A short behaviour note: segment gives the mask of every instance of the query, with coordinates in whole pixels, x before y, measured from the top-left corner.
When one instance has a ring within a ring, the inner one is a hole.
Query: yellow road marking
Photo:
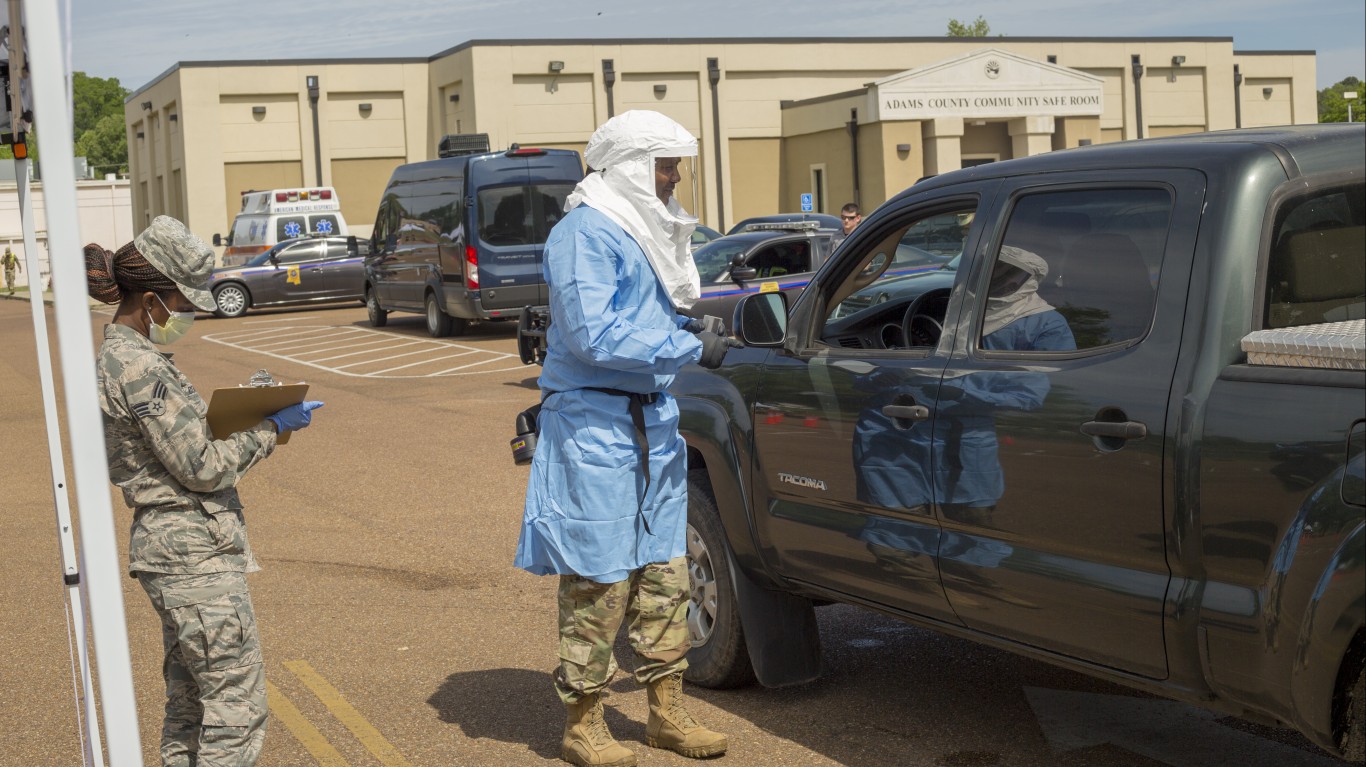
[[[341,755],[278,688],[267,680],[269,708],[272,715],[283,723],[295,738],[313,757],[321,767],[350,767],[349,763]]]
[[[340,692],[315,671],[306,660],[285,661],[284,666],[315,694],[319,699],[356,737],[378,760],[385,767],[413,767],[343,696]]]

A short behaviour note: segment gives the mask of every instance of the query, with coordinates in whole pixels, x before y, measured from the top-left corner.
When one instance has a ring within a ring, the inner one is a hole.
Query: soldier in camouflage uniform
[[[6,287],[10,295],[13,294],[16,275],[16,270],[22,270],[22,265],[20,260],[7,245],[4,252],[0,257],[0,265],[3,265]]]
[[[267,716],[266,688],[260,644],[245,574],[259,569],[252,555],[236,486],[246,471],[273,452],[279,432],[306,427],[311,409],[322,403],[303,403],[271,415],[252,428],[216,440],[205,423],[206,403],[170,357],[156,348],[180,338],[192,322],[195,308],[212,312],[215,302],[204,288],[213,265],[213,251],[173,218],[162,216],[115,254],[93,244],[85,249],[90,295],[107,303],[120,303],[112,324],[106,325],[98,362],[99,388],[111,477],[134,512],[130,545],[130,574],[138,578],[162,621],[167,702],[160,753],[164,767],[252,767],[261,752]]]

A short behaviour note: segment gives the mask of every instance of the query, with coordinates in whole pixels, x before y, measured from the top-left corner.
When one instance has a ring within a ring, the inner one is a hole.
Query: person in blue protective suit
[[[945,379],[940,387],[936,423],[936,498],[946,516],[974,524],[985,524],[1004,491],[1004,479],[997,455],[998,446],[993,413],[999,409],[1030,411],[1041,408],[1051,386],[1045,373],[1022,370],[977,372],[954,379]],[[1069,351],[1077,347],[1066,319],[1036,293],[1049,268],[1045,259],[1023,248],[1007,245],[1002,247],[991,277],[982,332],[981,348],[991,350],[1040,351]]]
[[[683,706],[681,679],[689,644],[686,622],[689,588],[685,538],[687,508],[685,445],[678,432],[678,407],[666,390],[683,365],[719,366],[732,343],[678,313],[696,301],[701,291],[688,244],[696,222],[673,197],[680,161],[697,156],[697,140],[673,120],[650,111],[629,111],[606,122],[590,138],[584,158],[592,170],[567,199],[565,217],[553,228],[545,248],[544,273],[549,288],[551,317],[540,387],[539,441],[532,462],[515,565],[536,574],[559,575],[560,643],[555,686],[568,711],[560,756],[571,764],[624,767],[637,764],[633,753],[613,739],[603,718],[602,700],[616,668],[612,647],[622,623],[629,622],[629,638],[637,660],[634,677],[648,689],[647,744],[692,757],[717,756],[727,749],[726,737],[698,725]]]

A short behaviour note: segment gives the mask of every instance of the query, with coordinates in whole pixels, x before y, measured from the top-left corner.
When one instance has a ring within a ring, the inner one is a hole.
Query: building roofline
[[[889,37],[875,36],[852,36],[848,37],[763,37],[615,38],[538,38],[516,39],[478,39],[470,40],[432,55],[428,60],[433,61],[478,46],[598,45],[716,44],[755,44],[830,43],[834,44],[857,43],[944,43],[998,40],[1006,42],[1074,42],[1085,43],[1142,42],[1233,42],[1232,36],[1113,37],[1014,36],[995,38],[956,38],[943,36]]]
[[[184,61],[176,63],[145,84],[130,93],[123,103],[128,103],[136,96],[151,88],[179,69],[218,67],[338,65],[395,64],[422,63],[430,63],[431,57],[367,57],[333,58],[266,59],[214,60]]]
[[[1024,42],[1029,43],[1164,43],[1182,42],[1213,43],[1234,42],[1231,36],[1081,37],[1039,36],[1018,36],[987,38],[955,38],[943,36],[891,37],[870,36],[866,37],[789,37],[577,38],[476,39],[467,41],[425,57],[380,57],[210,60],[178,62],[131,92],[125,103],[140,95],[180,69],[211,67],[280,66],[411,63],[430,63],[474,47],[572,45],[629,46],[670,44],[707,45],[866,44],[902,43],[907,44],[936,44],[974,42],[981,44]],[[1265,50],[1247,51],[1233,50],[1234,55],[1317,55],[1314,50]]]
[[[782,100],[779,105],[781,109],[786,109],[822,103],[840,100],[867,94],[869,89],[866,85],[864,88],[826,95],[797,100]]]

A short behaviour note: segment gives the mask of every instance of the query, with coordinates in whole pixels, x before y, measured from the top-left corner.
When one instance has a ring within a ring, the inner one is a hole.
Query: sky
[[[181,61],[428,56],[473,39],[784,37],[943,37],[949,18],[969,22],[979,15],[988,20],[993,34],[1026,37],[1232,37],[1234,50],[1312,50],[1317,52],[1317,87],[1323,88],[1349,76],[1366,76],[1366,2],[1355,0],[983,0],[971,4],[956,0],[700,0],[670,3],[647,0],[601,0],[562,2],[543,0],[198,0],[62,0],[72,3],[73,68],[93,76],[118,78],[124,86],[134,91]]]

